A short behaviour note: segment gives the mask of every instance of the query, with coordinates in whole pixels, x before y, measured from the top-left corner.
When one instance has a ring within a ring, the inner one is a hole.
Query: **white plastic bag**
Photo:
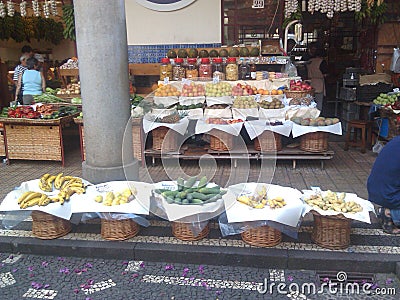
[[[289,76],[290,77],[297,77],[297,75],[298,75],[296,66],[290,61],[285,65],[285,74],[286,72]]]
[[[394,50],[391,62],[390,69],[392,72],[396,73],[400,73],[400,48],[394,48]]]

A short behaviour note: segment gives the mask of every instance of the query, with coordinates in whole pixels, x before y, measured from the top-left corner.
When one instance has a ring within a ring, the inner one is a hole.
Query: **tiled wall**
[[[156,63],[160,62],[161,58],[166,57],[167,52],[171,49],[184,48],[196,48],[200,50],[204,48],[217,48],[221,47],[221,43],[209,43],[205,44],[177,44],[155,45],[128,45],[128,55],[129,63]]]

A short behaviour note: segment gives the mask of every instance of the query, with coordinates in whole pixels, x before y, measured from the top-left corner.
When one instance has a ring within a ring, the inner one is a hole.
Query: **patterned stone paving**
[[[365,274],[365,278],[358,274],[359,281],[345,281],[352,277],[351,273],[338,272],[331,277],[319,278],[316,272],[304,270],[298,271],[283,269],[257,268],[187,264],[173,264],[166,262],[158,262],[96,259],[85,259],[74,257],[65,257],[22,255],[18,260],[11,264],[0,264],[0,293],[3,299],[13,300],[30,299],[83,299],[87,300],[128,299],[281,299],[398,299],[400,283],[394,274],[376,274],[371,278],[369,274]],[[4,260],[17,254],[0,253],[0,259]],[[348,283],[356,284],[359,288],[345,288]],[[369,290],[363,290],[362,286],[368,282]]]

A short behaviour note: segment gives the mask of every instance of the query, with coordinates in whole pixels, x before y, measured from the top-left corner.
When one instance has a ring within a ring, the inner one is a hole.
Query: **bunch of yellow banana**
[[[102,203],[104,205],[108,206],[112,206],[124,204],[131,202],[134,198],[135,193],[136,195],[136,189],[134,188],[130,188],[132,189],[126,188],[128,189],[125,189],[121,192],[115,192],[115,193],[110,191],[105,194],[104,200],[102,195],[100,195],[96,196],[94,200],[98,203]]]
[[[60,187],[60,191],[56,197],[52,198],[51,199],[52,202],[57,202],[62,205],[64,202],[69,200],[71,196],[75,193],[80,194],[86,193],[86,189],[83,183],[81,178],[74,177],[68,176],[63,176],[68,178],[67,180],[63,180]]]
[[[51,199],[45,194],[39,192],[27,191],[20,196],[17,201],[21,209],[25,209],[29,207],[36,206],[34,205],[44,206],[50,203]]]
[[[353,201],[345,201],[346,194],[342,193],[338,194],[329,190],[323,195],[320,194],[312,195],[304,201],[312,207],[319,208],[323,210],[332,210],[338,212],[348,213],[352,213],[361,212],[363,209],[361,205]]]
[[[281,208],[286,205],[286,204],[285,200],[281,197],[274,197],[276,198],[269,199],[267,200],[267,204],[269,205],[271,209],[280,208]]]

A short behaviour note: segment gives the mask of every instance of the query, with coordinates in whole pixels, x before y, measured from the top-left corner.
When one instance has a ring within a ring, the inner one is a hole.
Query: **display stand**
[[[16,159],[29,160],[42,160],[61,161],[64,167],[64,150],[63,131],[73,120],[73,116],[67,116],[62,118],[47,120],[41,120],[18,118],[4,118],[1,120],[4,125],[4,131],[5,153],[8,160]]]
[[[61,79],[63,87],[66,87],[68,83],[68,79],[69,77],[73,77],[77,79],[78,81],[79,77],[79,69],[62,69],[60,68],[58,72],[59,72],[59,76]]]
[[[4,135],[4,129],[2,128],[0,128],[0,157],[2,157],[6,156],[5,148]]]

